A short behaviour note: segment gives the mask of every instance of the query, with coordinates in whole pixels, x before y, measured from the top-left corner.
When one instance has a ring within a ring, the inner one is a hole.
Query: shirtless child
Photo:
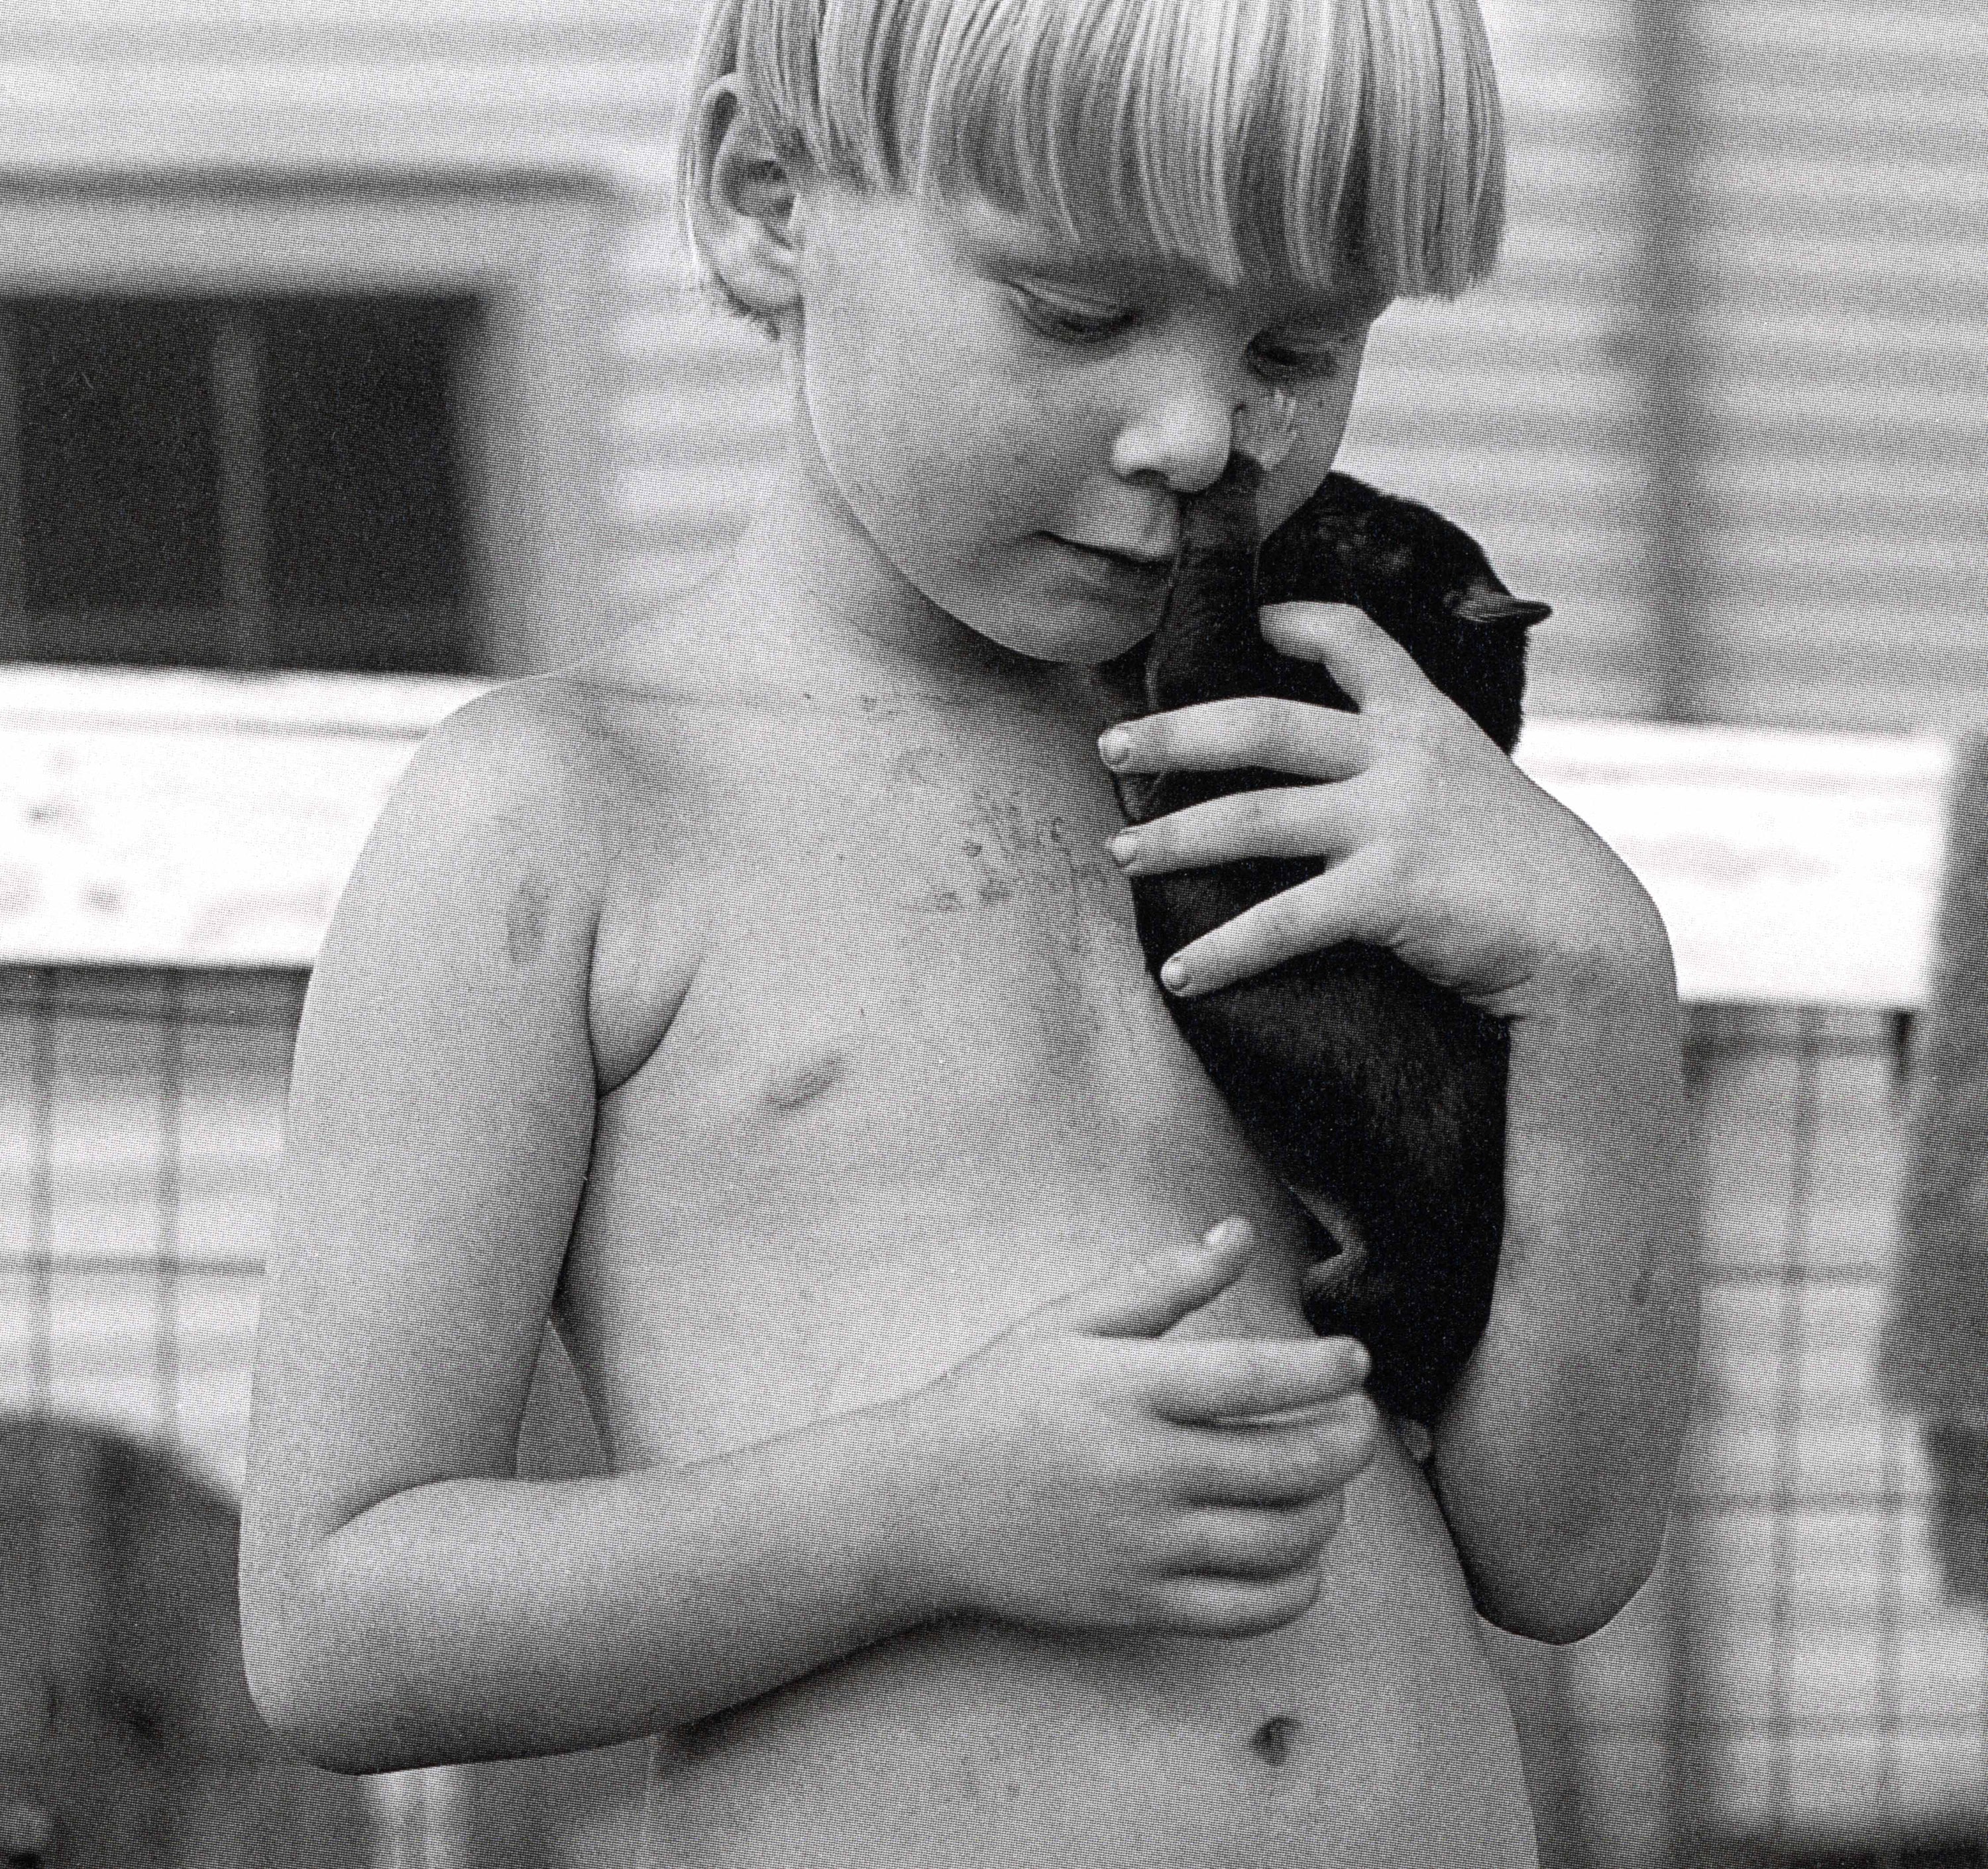
[[[1422,1868],[1534,1860],[1512,1727],[1472,1614],[1550,1641],[1597,1628],[1646,1577],[1663,1523],[1689,1386],[1694,1314],[1680,1224],[1675,995],[1660,922],[1607,847],[1528,782],[1357,613],[1293,605],[1266,617],[1280,645],[1327,662],[1362,711],[1242,701],[1175,712],[1106,736],[1085,672],[1153,628],[1182,495],[1220,472],[1238,412],[1280,388],[1300,400],[1299,440],[1264,488],[1266,522],[1293,511],[1333,460],[1371,321],[1396,295],[1457,291],[1490,263],[1501,213],[1496,100],[1472,0],[720,0],[703,45],[686,159],[690,221],[715,281],[778,336],[793,448],[772,497],[722,575],[591,663],[504,688],[451,719],[415,760],[352,880],[314,978],[297,1049],[286,1188],[263,1319],[242,1567],[247,1661],[260,1706],[310,1756],[348,1772],[576,1748],[654,1734],[643,1864]],[[1364,1399],[1357,1347],[1310,1337],[1298,1309],[1305,1230],[1180,1040],[1144,971],[1122,871],[1275,852],[1328,854],[1325,875],[1195,944],[1176,987],[1193,992],[1342,938],[1374,940],[1511,1020],[1508,1239],[1490,1327],[1418,1465]],[[554,1482],[513,1477],[519,1415],[548,1315],[572,1354],[611,1458],[607,1475]],[[1276,767],[1293,782],[1122,834],[1107,765]]]

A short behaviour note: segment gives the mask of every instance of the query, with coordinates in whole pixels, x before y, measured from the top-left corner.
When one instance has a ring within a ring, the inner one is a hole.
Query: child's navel
[[[769,1080],[764,1093],[765,1101],[772,1109],[783,1113],[793,1112],[824,1093],[844,1076],[848,1065],[847,1053],[837,1050],[783,1070]]]
[[[1297,1716],[1279,1715],[1269,1719],[1253,1734],[1249,1742],[1253,1750],[1273,1767],[1283,1765],[1303,1723]]]

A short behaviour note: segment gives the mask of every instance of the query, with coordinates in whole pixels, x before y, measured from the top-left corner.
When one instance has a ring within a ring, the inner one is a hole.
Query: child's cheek
[[[806,413],[815,447],[844,499],[868,530],[919,530],[933,523],[943,482],[933,455],[935,424],[918,414],[921,398],[888,359],[860,357],[852,369],[848,353],[826,353],[823,367],[810,373]]]

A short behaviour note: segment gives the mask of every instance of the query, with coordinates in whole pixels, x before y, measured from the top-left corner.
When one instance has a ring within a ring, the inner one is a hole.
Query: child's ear
[[[773,329],[800,302],[796,277],[799,255],[800,192],[793,164],[780,154],[743,99],[735,74],[715,82],[698,102],[692,133],[697,137],[695,186],[688,214],[698,250],[729,298]]]

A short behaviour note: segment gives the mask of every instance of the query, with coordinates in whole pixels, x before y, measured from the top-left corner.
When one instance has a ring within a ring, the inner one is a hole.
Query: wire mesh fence
[[[1699,1410],[1664,1564],[1644,1595],[1604,1634],[1567,1651],[1497,1650],[1515,1685],[1548,1863],[1566,1869],[1962,1864],[1988,1860],[1988,1630],[1980,1612],[1946,1600],[1928,1529],[1933,1486],[1914,1424],[1882,1408],[1873,1368],[1895,1229],[1909,1022],[1897,1013],[1723,1007],[1694,1010],[1688,1061],[1695,1116],[1705,1335]],[[103,1423],[166,1448],[223,1495],[239,1491],[259,1263],[271,1221],[287,1068],[303,982],[299,973],[48,968],[0,970],[0,1414]],[[444,1823],[445,1781],[401,1780],[370,1800],[373,1861],[436,1864],[460,1860],[463,1840]]]
[[[1895,1869],[1988,1861],[1988,1627],[1979,1610],[1947,1600],[1929,1533],[1933,1483],[1915,1424],[1880,1402],[1875,1372],[1895,1235],[1912,1021],[1899,1012],[1724,1006],[1694,1009],[1686,1056],[1693,1114],[1704,1333],[1698,1404],[1664,1561],[1651,1586],[1609,1631],[1554,1658],[1551,1731],[1532,1740],[1562,1754],[1540,1762],[1543,1843],[1548,1862],[1614,1869],[1675,1864],[1696,1869]]]
[[[290,1053],[304,980],[300,974],[42,967],[0,970],[0,1408],[79,1416],[168,1442],[205,1475],[238,1493],[246,1426],[248,1365],[263,1252],[271,1221]]]
[[[1706,1840],[1745,1861],[1980,1862],[1988,1803],[1988,1629],[1979,1609],[1948,1600],[1931,1535],[1934,1484],[1915,1424],[1882,1404],[1875,1377],[1900,1198],[1900,1125],[1910,1064],[1910,1022],[1892,1014],[1729,1009],[1699,1016],[1693,1049],[1703,1195],[1701,1205],[1706,1342],[1699,1412],[1679,1521],[1688,1624],[1679,1650],[1691,1807],[1709,1827]]]

